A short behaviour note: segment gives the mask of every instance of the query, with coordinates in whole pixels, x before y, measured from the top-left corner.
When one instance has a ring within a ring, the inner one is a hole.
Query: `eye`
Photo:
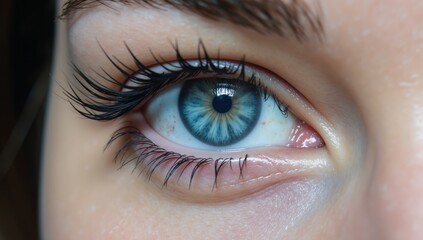
[[[324,142],[316,131],[288,110],[287,106],[269,89],[283,80],[259,68],[240,63],[210,60],[207,64],[194,60],[184,62],[193,67],[203,65],[204,69],[199,73],[167,87],[154,96],[137,111],[135,127],[141,131],[130,139],[137,142],[134,156],[138,159],[137,164],[150,181],[169,190],[168,192],[181,198],[199,201],[210,201],[218,196],[217,200],[227,200],[251,193],[272,185],[310,174],[308,167],[309,163],[315,167],[322,163],[321,159],[310,158],[304,161],[304,155],[324,147]],[[150,68],[152,72],[164,74],[183,68],[176,61]],[[145,79],[144,72],[133,77],[137,79]]]
[[[144,114],[148,123],[161,137],[183,146],[195,149],[218,151],[223,151],[271,146],[302,148],[318,148],[324,146],[323,141],[317,133],[307,125],[292,114],[280,100],[270,95],[266,87],[266,79],[256,79],[257,74],[263,78],[269,78],[269,73],[244,65],[245,73],[244,80],[238,79],[238,75],[214,75],[209,73],[208,76],[199,76],[170,87],[153,98],[144,108]],[[221,67],[238,67],[238,64],[230,62],[220,62]],[[159,71],[169,66],[160,66],[152,71]],[[199,65],[194,61],[189,62],[193,65]],[[178,63],[172,63],[173,67]]]
[[[149,184],[157,185],[162,192],[187,201],[202,202],[214,202],[234,200],[277,185],[293,184],[302,180],[306,181],[329,170],[324,141],[314,129],[302,119],[297,117],[295,113],[301,113],[306,101],[298,92],[280,77],[267,71],[256,65],[248,64],[244,61],[224,61],[218,58],[210,58],[200,41],[197,59],[186,60],[175,46],[176,56],[174,61],[169,61],[153,56],[158,64],[150,67],[142,63],[128,47],[128,51],[133,59],[133,64],[129,65],[105,53],[110,62],[123,75],[116,77],[107,72],[96,73],[97,79],[85,73],[75,66],[75,78],[80,87],[70,86],[70,91],[65,92],[78,112],[85,117],[99,121],[118,120],[123,126],[113,134],[106,147],[115,145],[119,148],[114,156],[121,166],[131,165],[140,171]],[[126,82],[122,84],[121,78],[127,78]],[[107,84],[102,83],[98,79],[106,80]],[[314,121],[309,115],[306,120]],[[289,108],[285,102],[289,102]]]

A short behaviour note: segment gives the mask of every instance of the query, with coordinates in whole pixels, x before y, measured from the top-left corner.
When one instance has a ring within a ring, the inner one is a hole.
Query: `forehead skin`
[[[301,231],[292,236],[282,230],[276,231],[283,236],[289,236],[293,239],[402,239],[418,240],[423,238],[423,173],[423,86],[423,1],[417,0],[402,1],[392,0],[323,0],[320,4],[324,13],[325,43],[316,46],[318,54],[333,77],[332,81],[351,103],[351,111],[362,124],[362,141],[355,150],[364,152],[355,169],[346,171],[348,176],[342,176],[340,195],[327,211],[300,226]],[[194,239],[221,231],[226,236],[236,237],[234,230],[225,228],[224,219],[215,225],[199,226],[195,218],[187,223],[191,228],[182,228],[177,220],[169,221],[171,214],[162,212],[165,207],[156,202],[148,193],[151,189],[147,187],[141,189],[133,187],[134,183],[126,180],[127,171],[109,171],[116,168],[114,164],[101,161],[103,144],[111,135],[103,129],[113,127],[112,123],[95,123],[79,118],[60,97],[60,84],[67,83],[62,71],[68,64],[65,23],[59,22],[55,64],[44,148],[42,212],[42,229],[45,239],[184,239],[188,230]],[[123,189],[134,192],[132,197],[146,200],[143,204],[124,197],[106,201]],[[244,230],[260,228],[259,220],[253,219],[248,227],[238,227]],[[181,203],[180,208],[189,213],[191,205]],[[193,34],[207,31],[188,27]],[[209,217],[219,219],[218,212]],[[267,236],[265,232],[256,236]],[[97,134],[95,139],[92,135],[93,131]],[[88,175],[93,179],[81,177]],[[102,182],[95,176],[101,176]],[[283,237],[273,236],[277,240]],[[74,139],[85,139],[79,142]]]

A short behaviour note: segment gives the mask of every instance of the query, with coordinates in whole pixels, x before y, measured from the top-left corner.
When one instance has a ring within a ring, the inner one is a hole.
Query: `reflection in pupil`
[[[231,109],[232,105],[232,100],[230,96],[226,95],[222,95],[214,97],[213,102],[213,107],[217,112],[222,114],[225,113],[226,113]]]

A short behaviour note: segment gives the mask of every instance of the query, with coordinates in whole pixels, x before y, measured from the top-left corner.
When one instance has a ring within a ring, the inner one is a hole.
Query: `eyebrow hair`
[[[322,22],[322,12],[319,4],[316,2],[313,7],[309,5],[303,0],[67,0],[63,6],[61,15],[58,18],[65,19],[69,18],[77,12],[86,9],[104,5],[113,8],[107,3],[137,4],[161,9],[165,6],[168,5],[180,10],[187,10],[201,16],[217,21],[226,21],[248,28],[252,29],[260,33],[269,34],[275,34],[282,37],[293,36],[300,41],[306,40],[313,36],[320,41],[324,38],[324,28]]]

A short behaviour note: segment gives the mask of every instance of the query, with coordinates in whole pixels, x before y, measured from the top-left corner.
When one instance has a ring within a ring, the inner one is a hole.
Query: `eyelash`
[[[163,89],[176,83],[194,78],[200,74],[211,73],[221,76],[231,76],[231,79],[236,79],[250,83],[259,89],[266,102],[270,97],[284,116],[288,117],[288,106],[283,104],[271,93],[267,89],[254,74],[247,78],[245,74],[245,57],[237,63],[221,66],[219,56],[215,59],[210,58],[205,46],[200,38],[197,50],[197,66],[193,65],[190,61],[184,58],[179,49],[177,43],[172,46],[175,51],[176,61],[170,62],[158,57],[151,53],[157,65],[162,67],[167,73],[154,72],[140,61],[126,43],[124,43],[138,70],[133,69],[115,57],[108,55],[104,48],[99,44],[104,54],[112,64],[128,81],[123,83],[102,69],[103,73],[95,72],[98,77],[115,86],[114,88],[102,84],[93,77],[84,73],[77,65],[73,64],[74,72],[73,76],[76,81],[76,86],[69,82],[69,90],[64,90],[64,94],[68,97],[72,106],[78,113],[87,118],[98,121],[107,121],[116,119],[124,116],[150,99]],[[168,151],[152,142],[138,129],[130,125],[123,127],[113,133],[105,148],[107,149],[120,138],[129,138],[121,146],[113,159],[121,161],[121,168],[131,162],[135,162],[134,169],[144,164],[140,171],[146,173],[146,179],[150,180],[157,168],[170,161],[174,161],[168,169],[161,187],[166,187],[169,180],[180,170],[178,180],[189,166],[195,165],[190,175],[189,189],[196,173],[203,165],[214,164],[214,180],[213,189],[217,187],[218,176],[221,169],[229,164],[231,170],[236,164],[239,169],[239,177],[242,178],[242,172],[247,163],[248,155],[238,158],[199,158]],[[145,78],[137,77],[141,73]],[[152,156],[156,156],[152,160],[148,161]],[[236,160],[238,164],[231,163]],[[134,154],[128,154],[132,150]],[[128,83],[135,83],[129,86]]]
[[[139,70],[134,70],[115,57],[113,60],[101,46],[100,47],[108,59],[119,72],[127,79],[136,83],[136,86],[131,87],[111,76],[103,69],[105,76],[97,72],[95,73],[100,77],[120,88],[118,90],[105,86],[90,76],[85,74],[77,65],[73,64],[73,68],[75,72],[74,77],[79,85],[83,90],[69,83],[70,91],[64,90],[65,95],[71,100],[71,104],[78,113],[87,118],[99,121],[106,121],[115,119],[124,115],[144,102],[169,85],[191,78],[198,76],[199,74],[212,72],[218,75],[233,75],[239,73],[236,79],[248,82],[258,88],[262,93],[263,97],[267,100],[271,97],[279,109],[285,116],[288,112],[288,107],[283,105],[273,94],[269,93],[266,87],[253,75],[249,79],[245,79],[245,61],[243,58],[239,63],[221,68],[219,66],[220,59],[212,60],[209,56],[203,42],[199,40],[197,52],[200,65],[194,66],[182,56],[177,44],[173,45],[176,55],[176,60],[180,69],[169,69],[166,65],[171,63],[163,59],[159,60],[152,52],[152,55],[158,65],[166,69],[169,73],[163,74],[152,71],[139,60],[126,43],[125,46],[133,59],[135,64]],[[142,79],[134,75],[134,73],[141,73],[148,79]],[[79,109],[76,105],[82,106],[83,110]],[[124,88],[131,91],[120,91]],[[84,100],[78,93],[83,94]]]
[[[126,136],[128,136],[130,140],[128,141],[120,148],[115,156],[115,160],[121,159],[121,168],[131,162],[135,161],[135,165],[134,169],[138,168],[149,157],[157,155],[154,159],[150,161],[141,169],[141,173],[145,171],[146,173],[146,180],[150,180],[157,168],[170,161],[173,161],[166,174],[162,184],[162,188],[166,187],[169,180],[179,169],[183,170],[179,172],[178,181],[187,168],[192,164],[195,164],[190,175],[189,184],[188,188],[190,189],[195,175],[201,166],[214,163],[214,178],[213,189],[217,188],[217,181],[219,173],[224,165],[229,165],[232,170],[233,166],[232,162],[235,160],[239,163],[237,165],[239,168],[239,178],[243,178],[243,170],[247,163],[248,155],[238,158],[240,159],[228,158],[220,158],[216,159],[210,158],[200,158],[193,156],[180,154],[175,152],[171,152],[164,149],[155,144],[140,132],[140,130],[134,127],[128,126],[119,129],[115,132],[107,144],[106,148],[113,144],[116,140]],[[134,146],[138,146],[138,148],[134,150],[135,156],[126,154],[132,150]]]

